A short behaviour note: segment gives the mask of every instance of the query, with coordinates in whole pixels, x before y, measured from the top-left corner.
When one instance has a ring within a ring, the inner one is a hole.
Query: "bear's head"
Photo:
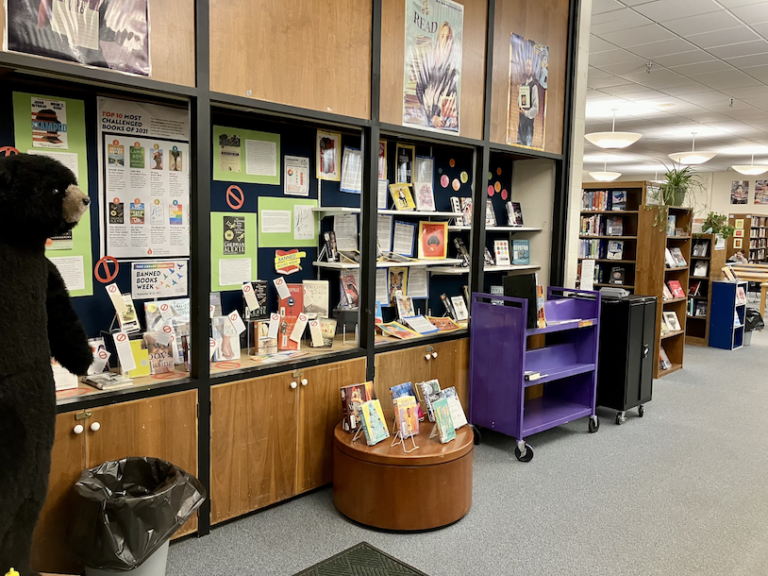
[[[0,241],[18,245],[33,246],[53,236],[65,233],[73,228],[88,208],[91,199],[77,187],[77,179],[71,170],[58,161],[42,155],[19,154],[0,158]]]

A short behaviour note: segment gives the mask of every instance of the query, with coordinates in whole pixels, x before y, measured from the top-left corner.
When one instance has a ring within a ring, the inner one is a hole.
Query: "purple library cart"
[[[545,328],[527,329],[526,324],[528,300],[481,293],[473,293],[470,347],[470,421],[475,427],[480,426],[517,438],[515,453],[518,460],[528,463],[533,457],[533,450],[524,440],[528,436],[589,415],[589,432],[597,432],[600,419],[595,415],[596,393],[596,370],[599,335],[600,296],[599,292],[549,287],[545,304],[545,316],[550,325]],[[545,335],[545,347],[535,349],[527,349],[527,336]],[[526,400],[525,388],[543,384],[543,396]]]

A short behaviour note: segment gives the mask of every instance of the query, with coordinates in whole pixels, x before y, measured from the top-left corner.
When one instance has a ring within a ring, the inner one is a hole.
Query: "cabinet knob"
[[[301,382],[302,386],[307,386],[308,382],[308,380],[306,379],[302,379]]]
[[[438,357],[438,353],[437,352],[433,352],[432,354],[432,358],[436,358]]]
[[[93,432],[98,432],[96,431],[100,430],[100,423],[98,422],[93,422],[90,426],[90,430]]]
[[[77,435],[83,434],[84,428],[80,423],[73,428],[73,433]]]
[[[290,388],[292,389],[296,389],[298,384],[297,383],[296,381],[292,381],[290,384]]]
[[[430,360],[431,356],[429,353],[425,355],[425,360]]]

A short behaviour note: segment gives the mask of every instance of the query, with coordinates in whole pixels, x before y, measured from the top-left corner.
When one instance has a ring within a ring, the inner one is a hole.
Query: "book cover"
[[[471,226],[472,222],[472,198],[461,198],[460,201],[462,217],[462,226]]]
[[[494,266],[495,262],[494,257],[490,251],[487,247],[484,247],[484,265],[487,266]]]
[[[211,318],[212,337],[216,342],[217,345],[213,360],[216,362],[224,361],[239,360],[241,355],[240,344],[240,339],[230,319],[226,316]]]
[[[670,249],[670,251],[673,257],[675,263],[673,267],[687,267],[687,262],[684,257],[680,248],[678,247],[674,247]]]
[[[605,221],[606,223],[606,235],[613,236],[621,236],[623,233],[623,218],[618,216],[613,217],[606,217]]]
[[[737,286],[736,289],[736,303],[739,304],[745,304],[747,303],[747,299],[745,291],[743,286]]]
[[[708,262],[699,260],[700,261],[696,261],[694,265],[693,276],[698,277],[706,277],[708,273]]]
[[[384,323],[379,325],[383,334],[392,336],[399,339],[407,339],[420,336],[418,333],[410,329],[398,322],[394,322]]]
[[[151,371],[148,352],[143,338],[141,339],[131,340],[130,343],[131,350],[135,361],[136,367],[134,370],[129,371],[123,371],[123,375],[130,377],[132,379],[151,375]]]
[[[123,294],[124,308],[123,312],[117,314],[118,323],[122,331],[128,333],[136,332],[141,330],[141,328],[134,303],[131,294]]]
[[[675,234],[676,222],[676,215],[668,215],[667,220],[667,235],[670,236],[674,236]]]
[[[374,391],[372,382],[367,382],[345,386],[340,388],[341,399],[342,403],[342,429],[349,433],[355,432],[361,426],[361,407],[363,403],[373,400],[376,396]]]
[[[681,330],[681,326],[678,319],[677,314],[673,311],[665,311],[662,316],[667,325],[672,332],[676,332]]]
[[[434,193],[432,184],[428,182],[414,183],[415,193],[415,205],[417,210],[420,211],[434,212],[436,210],[435,205]]]
[[[457,237],[453,239],[457,254],[457,258],[461,259],[463,267],[469,267],[470,263],[470,256],[467,249],[465,244],[461,238]]]
[[[497,226],[497,222],[495,212],[493,206],[492,200],[487,198],[486,209],[486,217],[485,219],[486,227],[493,227]]]
[[[416,314],[412,298],[404,295],[401,290],[395,293],[395,301],[398,313],[398,317],[401,321],[405,318],[415,316]]]
[[[665,265],[667,268],[671,268],[676,267],[676,261],[669,248],[665,248]]]
[[[508,224],[510,226],[524,226],[523,220],[523,216],[520,203],[510,201],[505,204],[506,212],[507,210]]]
[[[707,306],[706,302],[702,301],[697,301],[696,304],[695,312],[695,316],[700,317],[706,316],[706,306]]]
[[[512,264],[529,265],[530,263],[530,256],[529,252],[530,248],[529,240],[525,239],[526,240],[513,240],[513,257]]]
[[[269,318],[269,314],[267,310],[267,281],[259,280],[251,282],[252,289],[258,305],[255,309],[251,310],[247,305],[244,298],[244,308],[243,321],[253,321],[267,319]]]
[[[396,210],[411,211],[415,209],[415,205],[409,185],[404,183],[395,183],[389,185],[390,193],[393,200],[393,204]]]
[[[737,310],[734,310],[734,328],[737,328],[742,326],[742,322],[741,321]]]
[[[494,240],[495,263],[497,266],[506,265],[510,265],[509,242],[506,240]]]
[[[449,199],[451,207],[451,211],[458,214],[461,214],[461,203],[459,197],[453,196],[452,195]]]
[[[393,399],[396,428],[399,433],[401,438],[405,439],[419,434],[419,418],[418,414],[420,408],[414,395],[404,395]]]
[[[544,293],[543,286],[537,284],[536,289],[537,319],[537,328],[546,328],[545,302],[545,297]]]
[[[668,280],[668,286],[674,298],[681,298],[686,296],[678,280]]]
[[[281,315],[290,318],[297,318],[303,311],[303,301],[304,289],[302,284],[285,284],[290,293],[287,298],[279,298],[278,310]]]
[[[607,244],[607,252],[606,259],[613,260],[619,260],[623,259],[623,253],[624,241],[618,240],[610,240]]]
[[[621,211],[626,210],[627,192],[625,191],[610,191],[611,196],[610,200],[611,206],[611,211]]]
[[[451,296],[451,301],[456,315],[455,319],[460,322],[468,320],[468,312],[463,296]]]
[[[444,292],[440,297],[446,311],[449,317],[453,320],[457,320],[456,312],[451,301],[449,297]]]
[[[345,273],[340,275],[341,293],[346,307],[351,308],[358,308],[359,304],[359,292],[357,280],[357,275],[353,273]]]
[[[699,296],[700,294],[700,290],[702,282],[700,281],[693,281],[689,286],[689,296]]]
[[[666,285],[667,284],[663,285],[663,300],[668,300],[673,298],[673,296],[670,290]]]
[[[363,403],[361,407],[363,431],[366,438],[367,445],[372,446],[384,440],[390,436],[388,429],[385,423],[383,412],[378,398]]]
[[[163,333],[153,332],[146,332],[143,337],[146,348],[150,365],[150,373],[154,375],[174,372],[174,367],[175,361],[173,347],[170,341],[163,338]]]
[[[324,251],[328,262],[340,262],[340,257],[336,240],[335,231],[324,232],[325,244]]]
[[[421,315],[404,318],[405,323],[412,329],[423,335],[431,334],[439,332],[439,331],[427,318]]]
[[[329,282],[326,280],[303,280],[303,311],[308,314],[317,314],[318,318],[329,318]]]
[[[670,361],[666,352],[663,347],[660,347],[660,369],[665,370],[670,369],[672,365]]]
[[[451,416],[450,409],[447,398],[440,398],[433,403],[433,409],[435,414],[436,426],[438,430],[438,436],[441,443],[446,443],[456,438],[455,430]]]
[[[255,338],[256,344],[256,353],[260,355],[278,354],[278,338],[269,338],[269,321],[259,321],[254,323]]]
[[[448,226],[448,222],[431,222],[421,221],[419,224],[419,250],[418,254],[420,259],[445,259],[447,256],[447,248]]]
[[[428,316],[427,319],[440,331],[447,331],[459,329],[460,327],[452,318],[448,317],[438,317]]]
[[[625,282],[625,267],[612,267],[610,277],[609,284],[623,285]]]
[[[396,291],[400,291],[404,294],[407,294],[408,268],[406,267],[390,267],[388,273],[388,292],[391,303],[395,302]]]
[[[430,422],[435,422],[433,403],[440,398],[440,385],[437,379],[431,380],[419,383],[418,386],[422,393],[427,410],[427,417]]]
[[[449,387],[439,392],[440,398],[444,398],[447,400],[454,428],[459,429],[468,423],[465,413],[463,409],[455,387]]]
[[[526,326],[529,330],[535,328],[537,324],[537,278],[536,274],[524,274],[515,276],[507,276],[502,279],[504,290],[504,295],[508,297],[523,299],[528,301],[527,311]]]
[[[334,342],[337,328],[338,320],[333,318],[319,318],[320,327],[324,343],[324,347],[332,347]]]
[[[59,364],[55,359],[51,358],[51,366],[56,392],[78,388],[78,377]],[[128,379],[129,382],[132,382]]]

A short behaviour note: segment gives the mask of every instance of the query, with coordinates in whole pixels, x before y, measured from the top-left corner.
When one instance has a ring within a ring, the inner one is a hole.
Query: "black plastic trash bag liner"
[[[761,330],[765,327],[763,319],[760,313],[757,309],[753,308],[747,308],[745,314],[745,331],[750,332],[756,330]]]
[[[205,498],[205,490],[198,479],[179,468],[161,459],[132,457],[116,461],[107,462],[95,468],[83,471],[74,486],[77,509],[69,533],[69,551],[88,567],[106,570],[127,571],[138,567],[169,539],[202,504]]]

